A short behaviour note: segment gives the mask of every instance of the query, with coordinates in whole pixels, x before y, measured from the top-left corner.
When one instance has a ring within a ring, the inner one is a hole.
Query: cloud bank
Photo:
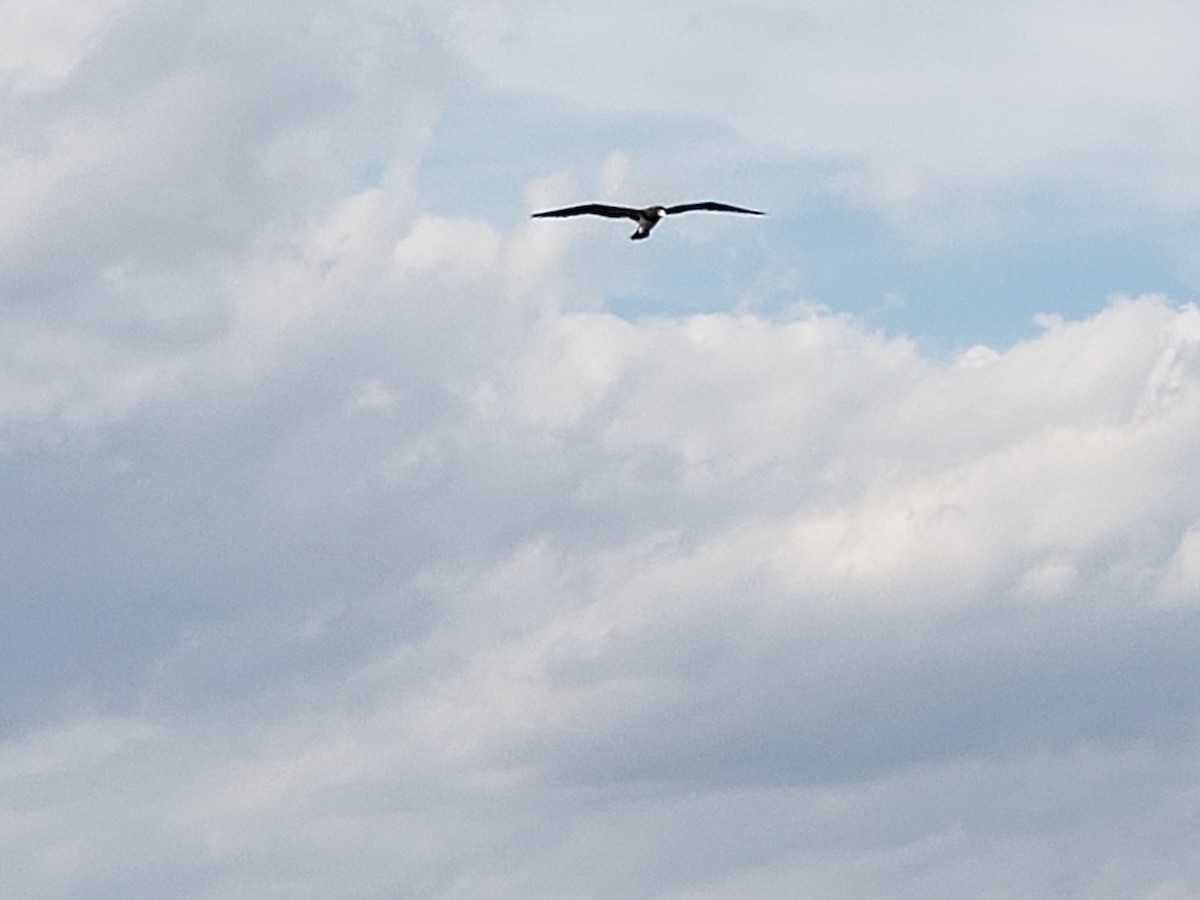
[[[0,625],[0,893],[13,897],[966,897],[1187,897],[1199,894],[1196,653],[1200,582],[1200,310],[1178,298],[1149,294],[1110,298],[1094,316],[1043,316],[1029,340],[939,354],[799,297],[782,314],[613,315],[579,232],[438,213],[422,201],[424,153],[460,77],[519,84],[493,55],[521,34],[558,34],[576,7],[258,5],[95,5],[58,33],[26,15],[20,53],[6,50],[0,273],[0,561],[7,578]],[[871,12],[755,5],[745,19],[808,26]],[[602,180],[625,179],[625,157],[611,156]]]

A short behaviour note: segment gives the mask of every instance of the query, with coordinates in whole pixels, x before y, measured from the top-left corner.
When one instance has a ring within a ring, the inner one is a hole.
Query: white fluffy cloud
[[[1136,894],[1197,889],[1186,824],[1194,812],[1194,552],[1200,497],[1188,474],[1199,436],[1200,336],[1197,311],[1146,298],[1120,301],[1089,322],[1047,322],[1043,335],[1003,352],[937,362],[836,315],[803,312],[787,322],[732,315],[630,324],[604,315],[550,311],[511,328],[511,343],[476,368],[449,362],[464,381],[423,412],[407,392],[421,389],[406,361],[388,363],[360,332],[352,340],[372,364],[369,382],[323,323],[301,344],[346,393],[316,404],[249,457],[253,506],[224,521],[192,521],[197,540],[231,524],[267,575],[243,584],[169,560],[165,580],[199,577],[189,590],[209,613],[176,611],[162,624],[169,649],[108,690],[123,715],[72,717],[8,741],[3,759],[9,891],[47,883],[56,896],[155,891],[183,876],[193,896],[389,896],[519,896],[538,891],[613,895],[779,896],[798,878],[835,897],[892,889],[900,896],[953,896],[973,873],[988,872],[1013,896]],[[371,319],[380,343],[403,347],[406,328],[438,334],[400,301]],[[473,263],[441,275],[445,303],[469,303],[477,272]],[[245,471],[204,470],[205,487],[231,503]],[[239,568],[239,551],[215,541],[207,563]],[[247,401],[260,417],[281,401],[271,391]],[[460,324],[453,333],[478,348],[480,325]],[[225,436],[211,424],[194,436],[204,447]],[[494,276],[519,236],[500,238]],[[437,224],[444,250],[464,231]]]
[[[967,896],[985,882],[1002,896],[1191,896],[1200,892],[1195,826],[1200,489],[1191,471],[1200,445],[1200,312],[1158,294],[1116,298],[1089,318],[1043,317],[1028,341],[937,356],[851,317],[797,302],[787,313],[621,318],[602,309],[606,283],[578,278],[572,232],[433,212],[422,201],[423,153],[458,52],[489,63],[502,34],[555,34],[573,7],[454,4],[429,9],[203,4],[101,8],[11,63],[3,164],[11,174],[0,267],[0,566],[7,575],[0,624],[0,895],[16,897],[584,897]],[[745,18],[795,27],[867,16],[873,8],[758,5]],[[628,177],[628,158],[614,153],[601,168],[609,187]],[[687,26],[705,34],[705,7]]]

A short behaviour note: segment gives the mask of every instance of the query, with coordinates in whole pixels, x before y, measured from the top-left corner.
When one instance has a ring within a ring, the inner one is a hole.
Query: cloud
[[[320,316],[290,324],[289,345],[308,359],[248,385],[239,420],[269,423],[256,443],[239,427],[139,411],[102,441],[130,457],[123,503],[134,507],[104,527],[125,533],[104,557],[158,559],[126,578],[99,557],[72,560],[106,593],[159,584],[155,597],[106,607],[119,632],[157,608],[140,650],[119,639],[70,678],[85,677],[123,712],[100,720],[68,715],[6,745],[9,854],[32,854],[8,879],[14,890],[52,871],[61,897],[98,884],[152,892],[184,866],[196,896],[416,892],[439,896],[522,895],[538,884],[614,897],[651,883],[660,894],[770,894],[799,877],[849,897],[895,880],[902,895],[948,892],[972,871],[993,871],[1022,896],[1056,883],[1083,894],[1099,879],[1140,894],[1194,873],[1151,845],[1131,851],[1114,834],[1181,835],[1189,808],[1168,799],[1190,782],[1197,621],[1191,604],[1161,604],[1185,583],[1198,499],[1185,474],[1196,450],[1196,311],[1151,297],[1118,301],[1091,321],[1047,323],[1043,334],[1003,352],[937,361],[837,314],[804,311],[780,321],[735,314],[630,323],[602,314],[530,308],[514,319],[467,319],[483,263],[497,279],[524,236],[516,232],[481,259],[436,269],[433,284],[448,312],[433,315],[419,300],[430,270],[405,268],[380,240],[378,265],[394,266],[389,296],[343,308],[339,326]],[[137,843],[89,837],[130,791],[167,830],[131,829],[162,861],[136,884]],[[477,226],[412,222],[400,228],[435,261]],[[97,726],[115,755],[52,758],[46,748]],[[151,424],[180,448],[157,460],[134,436]],[[149,502],[148,485],[179,491],[185,475],[201,484],[165,507]],[[91,502],[77,489],[49,496],[50,514]],[[51,791],[30,795],[19,773],[40,767]],[[1053,846],[1076,846],[1071,868],[1054,864]],[[75,655],[86,646],[66,631],[53,644]],[[1120,783],[1138,799],[1108,802],[1106,789]],[[1040,861],[1014,876],[1011,861],[1032,852]],[[36,693],[48,673],[16,673]],[[586,862],[600,846],[617,866]],[[65,785],[91,777],[82,797]],[[85,604],[74,578],[59,583]],[[217,449],[240,434],[235,455]],[[428,343],[446,354],[409,354]]]
[[[62,83],[91,51],[106,29],[128,4],[120,0],[90,4],[85,6],[65,0],[57,3],[14,5],[5,33],[0,58],[0,71],[7,82],[8,89],[17,94],[45,92]]]
[[[7,896],[371,897],[718,896],[964,896],[985,882],[1007,896],[1184,896],[1200,890],[1195,844],[1197,575],[1200,312],[1155,293],[1113,298],[1092,316],[1043,315],[1028,340],[943,354],[796,297],[783,312],[621,317],[607,311],[606,258],[569,232],[431,209],[422,194],[429,134],[463,57],[508,86],[530,35],[561,36],[562,11],[470,3],[384,13],[371,4],[242,7],[217,4],[126,7],[64,39],[63,62],[27,64],[13,91],[5,163],[14,173],[0,269],[0,563],[6,582],[0,624],[0,892]],[[685,49],[712,40],[711,6],[690,17],[643,8],[624,24],[630,55],[651,51],[637,27],[679,24]],[[807,4],[801,13],[837,35],[875,9]],[[745,29],[795,24],[788,7],[750,5]],[[634,176],[630,155],[610,153],[598,180],[611,189]],[[637,100],[653,105],[683,83],[665,50],[666,77]],[[525,197],[556,197],[573,176],[539,173]],[[590,56],[554,91],[581,91]],[[671,279],[647,279],[670,301]]]
[[[740,4],[736,11],[718,0],[682,9],[652,9],[636,3],[590,10],[572,2],[525,15],[503,2],[489,4],[491,29],[457,45],[464,57],[507,90],[549,97],[605,115],[646,115],[674,121],[698,120],[723,130],[731,127],[766,154],[782,151],[840,167],[835,182],[885,209],[896,210],[1052,178],[1091,184],[1169,209],[1194,208],[1196,199],[1194,166],[1175,152],[1194,138],[1197,109],[1189,89],[1196,64],[1190,52],[1200,21],[1190,6],[1169,0],[1135,11],[1123,4],[1084,5],[1072,0],[1037,5],[932,3],[901,9],[885,3]]]

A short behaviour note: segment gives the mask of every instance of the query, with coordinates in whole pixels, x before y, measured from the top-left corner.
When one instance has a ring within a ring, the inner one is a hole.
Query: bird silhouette
[[[630,236],[633,241],[647,238],[654,227],[666,216],[691,211],[706,211],[727,212],[754,215],[764,215],[763,212],[713,201],[703,201],[666,207],[659,205],[638,208],[592,203],[533,213],[532,218],[558,218],[585,215],[594,215],[609,218],[626,218],[637,222],[637,230]]]

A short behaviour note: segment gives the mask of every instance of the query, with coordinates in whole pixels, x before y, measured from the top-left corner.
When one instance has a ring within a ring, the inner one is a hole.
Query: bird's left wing
[[[704,201],[677,205],[665,208],[668,215],[690,211],[713,211],[730,212],[757,215],[764,215],[763,212],[713,201]]]
[[[531,214],[534,218],[547,217],[565,217],[581,215],[595,215],[612,218],[628,218],[636,220],[638,216],[638,211],[632,208],[592,203],[547,211]]]

